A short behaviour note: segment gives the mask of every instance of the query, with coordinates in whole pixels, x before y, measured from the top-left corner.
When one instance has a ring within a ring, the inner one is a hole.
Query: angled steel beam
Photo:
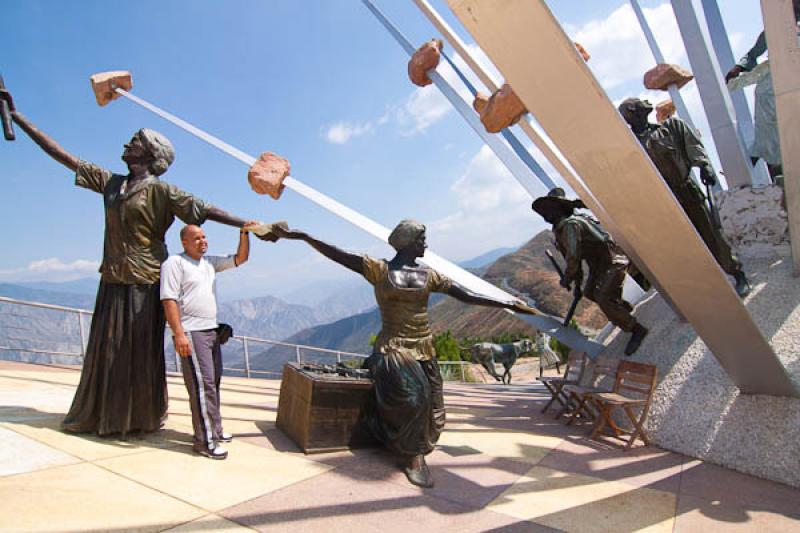
[[[710,39],[705,21],[701,20],[702,8],[695,0],[671,0],[672,5],[701,98],[715,145],[723,167],[725,180],[730,187],[752,184],[751,165],[734,120],[733,106],[730,95],[725,85],[716,55],[711,52]]]
[[[784,179],[784,186],[788,215],[794,275],[800,275],[800,50],[797,39],[797,28],[793,11],[792,0],[762,0],[761,3],[767,40],[769,48],[770,67],[775,95]]]
[[[481,122],[477,113],[461,97],[455,90],[435,69],[431,69],[427,74],[437,87],[472,128],[490,148],[511,173],[514,178],[534,197],[544,194],[555,186],[554,182],[532,158],[525,160],[517,154],[496,135],[487,132]],[[411,56],[417,50],[410,42],[370,0],[362,0],[363,3],[376,18],[389,32],[406,52]],[[517,141],[518,147],[524,149]]]
[[[726,372],[743,393],[798,396],[785,370],[659,174],[591,72],[575,51],[573,45],[542,0],[506,0],[502,2],[487,2],[480,0],[448,0],[450,7],[499,69],[597,198],[618,223],[618,227],[710,349]],[[535,66],[531,59],[531,50],[536,52]]]
[[[736,62],[718,4],[717,0],[702,0],[702,6],[712,45],[715,52],[723,75],[729,71]],[[754,125],[750,109],[743,91],[738,90],[730,93],[735,113],[738,131],[746,148],[754,141]],[[754,184],[770,184],[771,180],[766,164],[762,159],[752,168]]]
[[[667,63],[639,4],[638,0],[630,0],[631,6],[635,14],[657,64]],[[696,128],[680,91],[676,84],[671,84],[668,88],[670,98],[676,107],[677,115],[689,125],[691,129],[696,130]],[[695,180],[702,189],[703,185],[699,177],[699,173],[696,169],[692,169],[692,175]],[[722,188],[719,180],[717,180],[712,187],[713,192],[720,192]]]
[[[617,229],[613,220],[584,184],[582,180],[541,134],[537,130],[528,116],[524,116],[518,124],[545,158],[584,202],[606,229],[662,295],[672,308],[676,309],[669,298],[632,248],[628,246],[623,235]],[[498,89],[498,84],[467,48],[466,44],[426,0],[412,0],[478,77],[491,93]],[[640,290],[633,290],[635,297],[632,301],[639,299],[645,294]],[[626,280],[626,285],[631,286],[632,280]]]

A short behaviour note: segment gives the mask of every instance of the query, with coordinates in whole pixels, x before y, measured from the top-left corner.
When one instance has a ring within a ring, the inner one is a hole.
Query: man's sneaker
[[[203,446],[196,446],[193,448],[196,454],[197,453],[206,457],[217,460],[222,460],[226,459],[228,455],[228,451],[221,446],[217,446],[210,448]]]
[[[233,435],[229,433],[225,432],[222,432],[219,439],[217,439],[217,442],[230,443],[233,439]]]

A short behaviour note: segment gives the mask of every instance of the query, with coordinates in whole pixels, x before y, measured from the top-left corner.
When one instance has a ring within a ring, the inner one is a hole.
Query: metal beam
[[[637,0],[630,0],[631,6],[635,14],[657,64],[667,63],[664,57],[647,20]],[[676,84],[671,84],[668,88],[668,92],[672,101],[675,105],[678,117],[685,121],[693,131],[697,129],[694,123],[679,89]],[[699,173],[696,169],[692,169],[692,175],[694,179],[702,189],[703,185],[699,177]],[[721,184],[718,179],[712,187],[713,192],[718,192],[722,190]]]
[[[584,202],[631,259],[641,270],[672,308],[678,313],[668,294],[662,288],[638,255],[627,243],[623,234],[618,230],[614,221],[594,196],[585,186],[582,180],[562,157],[554,146],[539,133],[528,116],[524,116],[518,124],[545,158]],[[426,0],[412,0],[477,76],[490,92],[496,91],[499,87],[497,82],[475,58],[469,50],[466,44]],[[638,291],[639,299],[644,295],[643,291]],[[626,285],[630,285],[626,279]]]
[[[717,0],[701,0],[704,13],[713,49],[716,53],[717,59],[723,75],[729,71],[735,64],[736,60],[733,53]],[[739,90],[730,93],[731,100],[734,108],[738,131],[745,147],[750,146],[754,139],[754,124],[750,109],[743,91]],[[770,184],[771,180],[766,164],[763,160],[759,160],[752,170],[754,184]]]
[[[704,341],[742,393],[798,396],[785,370],[654,166],[589,69],[576,53],[573,45],[542,0],[506,0],[502,3],[477,0],[448,0],[450,7],[499,69],[597,198],[618,223],[618,227]],[[531,62],[530,51],[536,51],[537,61]]]
[[[539,165],[531,158],[527,162],[517,154],[495,134],[487,132],[482,124],[478,115],[472,108],[440,74],[435,69],[431,69],[427,72],[428,76],[456,110],[490,148],[518,182],[526,189],[531,196],[535,197],[545,193],[554,187],[554,183]],[[411,57],[416,50],[410,42],[370,0],[361,1],[402,47]],[[533,160],[533,166],[529,165]]]
[[[707,26],[700,16],[703,12],[696,0],[671,0],[673,8],[695,78],[714,142],[724,171],[724,175],[729,187],[751,185],[753,181],[749,159],[733,118],[733,105],[722,76],[716,55],[711,52],[710,39]]]
[[[784,189],[788,214],[794,276],[800,275],[800,51],[797,40],[797,28],[793,11],[792,0],[761,0],[762,10],[769,51],[770,65],[775,97],[784,177]]]

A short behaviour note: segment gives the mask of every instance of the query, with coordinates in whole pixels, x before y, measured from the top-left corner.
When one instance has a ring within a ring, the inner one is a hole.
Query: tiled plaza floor
[[[447,385],[448,426],[429,461],[437,486],[422,490],[408,484],[392,456],[377,448],[306,456],[274,426],[280,381],[223,378],[222,394],[225,428],[236,435],[227,461],[214,461],[192,454],[188,400],[180,378],[169,377],[170,415],[164,430],[145,439],[122,441],[61,433],[59,423],[70,404],[79,375],[78,370],[0,361],[0,529],[7,531],[235,531],[244,530],[345,532],[480,531],[710,531],[800,532],[800,491],[651,447],[639,447],[624,453],[616,445],[586,441],[587,427],[568,427],[539,412],[546,398],[538,386]]]

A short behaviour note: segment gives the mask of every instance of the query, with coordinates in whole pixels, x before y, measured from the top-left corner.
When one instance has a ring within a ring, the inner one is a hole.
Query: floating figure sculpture
[[[423,256],[426,248],[425,226],[412,220],[403,220],[395,227],[387,241],[398,253],[389,261],[347,252],[314,238],[303,232],[275,227],[274,232],[280,238],[302,240],[326,257],[363,276],[373,285],[382,320],[382,328],[376,339],[372,354],[365,363],[375,381],[375,406],[368,419],[370,430],[387,448],[407,459],[404,471],[409,481],[417,486],[430,487],[434,483],[424,457],[433,450],[445,423],[442,379],[437,361],[428,314],[428,301],[430,292],[442,292],[467,303],[510,309],[532,314],[537,312],[520,301],[503,302],[475,294],[433,270],[418,264],[417,259]]]
[[[105,209],[105,230],[103,259],[100,267],[101,277],[80,381],[71,407],[63,422],[63,429],[73,432],[88,432],[105,435],[155,431],[159,429],[167,411],[167,394],[164,352],[165,318],[159,295],[160,265],[168,257],[164,236],[176,216],[187,224],[200,224],[209,220],[241,228],[245,222],[159,179],[175,159],[174,149],[168,139],[159,133],[148,129],[138,130],[124,148],[122,159],[128,167],[128,175],[121,175],[79,159],[37,128],[15,108],[11,93],[0,89],[0,99],[9,104],[13,119],[44,152],[75,173],[75,184],[102,195]],[[266,234],[266,240],[275,238]]]
[[[619,105],[619,111],[639,140],[694,226],[722,269],[728,274],[734,277],[736,284],[735,288],[740,297],[744,297],[750,292],[751,288],[740,262],[734,255],[729,244],[722,233],[721,228],[706,203],[706,197],[691,177],[691,167],[699,167],[702,181],[708,186],[716,184],[716,175],[703,145],[694,131],[682,120],[678,118],[667,119],[661,124],[649,123],[648,116],[654,108],[650,102],[636,98],[628,98]]]
[[[552,225],[557,247],[565,259],[567,265],[560,283],[564,288],[571,290],[572,283],[579,284],[583,281],[582,262],[586,262],[589,268],[588,277],[582,291],[583,295],[598,304],[611,323],[632,334],[625,348],[625,355],[633,355],[649,331],[632,316],[633,306],[622,298],[623,285],[630,262],[621,249],[593,218],[575,213],[575,209],[585,207],[581,200],[568,200],[562,188],[555,188],[545,196],[537,198],[531,208]]]
[[[469,349],[473,361],[478,363],[486,369],[488,373],[498,381],[502,381],[505,384],[511,384],[511,369],[514,365],[521,354],[530,352],[533,348],[533,342],[529,339],[522,339],[516,342],[499,344],[486,342],[473,344]],[[495,366],[499,361],[504,368],[504,372],[502,376],[498,375]]]
[[[758,65],[758,58],[767,52],[766,32],[762,31],[751,49],[729,71],[725,77],[726,82],[730,82],[745,72],[751,72],[758,66],[761,71],[756,76],[758,80],[755,87],[754,124],[755,131],[753,142],[749,149],[749,154],[754,165],[758,159],[763,159],[766,163],[773,182],[782,172],[782,162],[774,90],[771,73],[768,64]],[[800,23],[800,0],[793,0],[794,15],[796,23]]]

